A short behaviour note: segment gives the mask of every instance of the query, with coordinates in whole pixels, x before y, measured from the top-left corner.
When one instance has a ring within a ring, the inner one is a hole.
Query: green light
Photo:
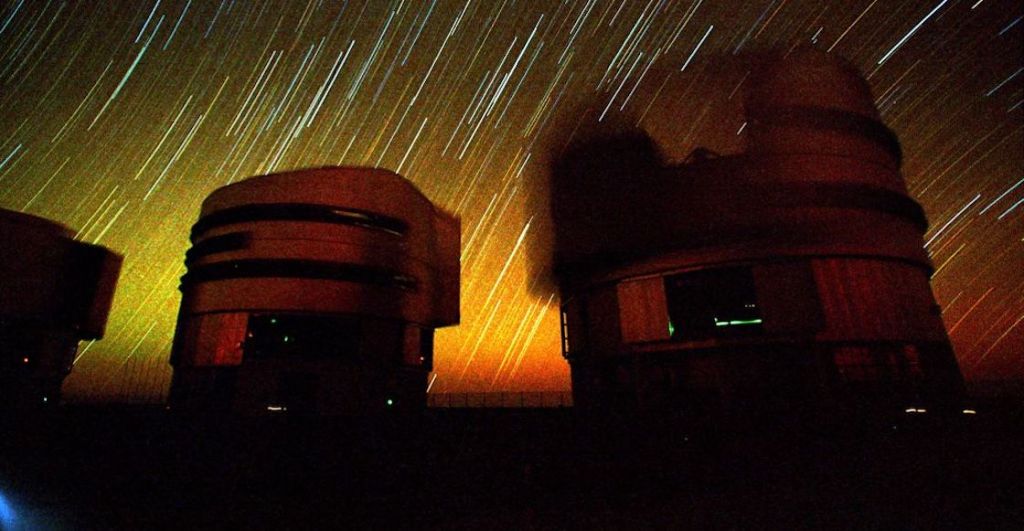
[[[284,336],[283,339],[284,342],[288,342],[290,341],[290,337],[288,336]]]
[[[392,406],[394,403],[393,399],[388,398],[386,401],[387,406]]]
[[[715,325],[718,327],[740,325],[749,325],[760,324],[763,322],[762,319],[739,320],[723,321],[719,321],[715,317]]]
[[[675,329],[674,325],[670,319],[668,322],[668,330],[670,337],[674,335]]]
[[[271,318],[270,321],[271,324],[275,324],[277,323],[277,319],[275,318]]]

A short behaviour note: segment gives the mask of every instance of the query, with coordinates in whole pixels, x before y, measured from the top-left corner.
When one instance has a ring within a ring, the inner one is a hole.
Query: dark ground
[[[281,417],[241,420],[176,417],[160,408],[67,407],[31,420],[7,418],[0,428],[0,524],[17,529],[390,529],[413,528],[476,529],[795,529],[1019,529],[1024,527],[1024,453],[1019,410],[1004,409],[943,419],[921,415],[856,424],[838,420],[828,428],[788,425],[780,421],[740,424],[717,423],[687,429],[659,419],[593,422],[568,409],[433,409],[418,417],[392,416],[376,422],[349,419],[313,420]]]

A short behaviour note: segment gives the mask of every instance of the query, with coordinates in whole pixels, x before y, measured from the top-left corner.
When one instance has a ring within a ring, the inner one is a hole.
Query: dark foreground
[[[1024,525],[1024,449],[1017,415],[980,414],[942,420],[921,414],[884,422],[808,427],[776,422],[710,425],[688,429],[657,419],[594,422],[565,409],[430,410],[418,418],[395,416],[374,422],[339,419],[324,421],[278,417],[243,420],[179,418],[161,409],[65,408],[45,417],[0,423],[0,528],[29,529],[386,529],[409,528],[480,529],[809,528],[832,529],[1013,529]]]

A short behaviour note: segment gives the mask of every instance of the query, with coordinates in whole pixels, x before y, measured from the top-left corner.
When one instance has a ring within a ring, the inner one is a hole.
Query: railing
[[[564,408],[573,406],[571,391],[539,391],[535,392],[495,392],[473,393],[440,393],[428,394],[427,405],[432,408]]]
[[[94,383],[87,389],[71,389],[65,384],[65,401],[69,403],[88,404],[111,404],[156,405],[165,403],[172,373],[172,369],[165,358],[132,357],[119,367],[107,382]]]

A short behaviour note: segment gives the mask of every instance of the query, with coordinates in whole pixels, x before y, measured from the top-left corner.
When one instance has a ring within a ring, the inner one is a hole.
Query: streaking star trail
[[[635,124],[649,131],[674,161],[700,146],[722,153],[740,152],[745,136],[740,95],[752,54],[813,44],[847,58],[867,76],[884,120],[903,143],[903,170],[911,195],[923,204],[931,224],[924,240],[936,270],[932,284],[967,379],[1024,377],[1024,69],[1024,5],[1010,0],[861,1],[824,3],[801,0],[726,2],[683,0],[482,1],[478,0],[308,1],[167,0],[90,2],[12,0],[0,10],[0,206],[54,219],[77,230],[79,240],[112,248],[126,257],[105,338],[82,344],[64,390],[71,400],[163,395],[170,377],[169,355],[189,230],[203,198],[216,188],[257,174],[322,165],[369,165],[397,171],[414,181],[429,198],[462,218],[462,323],[438,334],[431,392],[568,389],[568,369],[560,354],[558,299],[545,271],[550,265],[550,222],[541,187],[550,156],[578,129]]]

